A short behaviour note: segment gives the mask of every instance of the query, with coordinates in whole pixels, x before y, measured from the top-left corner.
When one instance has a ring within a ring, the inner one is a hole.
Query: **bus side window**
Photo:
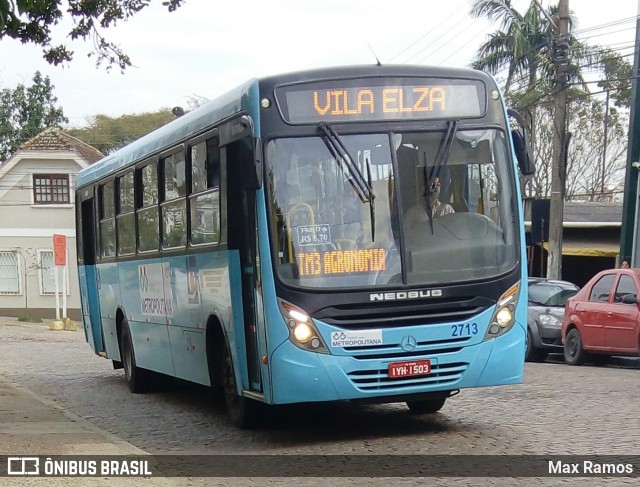
[[[186,246],[186,202],[185,198],[186,194],[185,163],[184,152],[180,151],[161,159],[162,163],[164,179],[164,200],[161,204],[162,226],[162,248],[174,248]]]
[[[210,138],[191,147],[191,193],[189,198],[190,214],[191,241],[192,245],[220,243],[220,151],[217,138]]]
[[[136,212],[136,216],[138,225],[138,250],[142,252],[149,251],[154,251],[158,249],[159,242],[158,197],[158,189],[157,166],[154,162],[143,167],[139,172],[139,188],[141,189]]]
[[[135,253],[135,229],[134,196],[134,173],[131,171],[117,179],[118,200],[116,224],[118,255],[129,255]]]
[[[99,192],[100,212],[100,222],[99,224],[101,257],[111,257],[115,256],[116,245],[115,222],[114,180],[112,180],[100,186]]]

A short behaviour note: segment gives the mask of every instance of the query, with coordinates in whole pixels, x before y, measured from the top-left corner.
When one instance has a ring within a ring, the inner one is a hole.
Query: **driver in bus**
[[[435,218],[456,212],[451,205],[440,201],[441,182],[440,177],[436,176],[430,180],[425,176],[425,191],[423,195],[423,199],[409,209],[405,215],[407,228],[409,228],[429,221],[429,210],[431,210],[431,216]]]

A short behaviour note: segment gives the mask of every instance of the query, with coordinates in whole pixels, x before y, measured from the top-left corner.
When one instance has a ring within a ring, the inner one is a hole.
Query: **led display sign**
[[[285,86],[276,89],[276,98],[284,120],[293,124],[345,121],[368,121],[476,117],[482,116],[485,111],[486,99],[484,83],[477,80],[443,79],[374,79],[342,80]]]
[[[298,257],[299,273],[301,277],[315,277],[384,271],[386,268],[386,251],[382,248],[373,248],[369,249],[319,251],[313,252],[299,252]]]

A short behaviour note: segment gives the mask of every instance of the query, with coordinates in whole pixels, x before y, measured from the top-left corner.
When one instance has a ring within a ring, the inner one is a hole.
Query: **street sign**
[[[55,234],[53,235],[54,255],[54,264],[57,266],[66,266],[66,235]]]

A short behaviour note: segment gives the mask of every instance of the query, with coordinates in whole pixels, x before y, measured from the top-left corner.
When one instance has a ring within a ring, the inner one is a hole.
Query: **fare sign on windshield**
[[[298,124],[343,121],[360,121],[475,117],[482,116],[486,105],[484,83],[474,80],[444,79],[383,79],[347,80],[338,80],[330,82],[310,83],[276,88],[276,97],[283,117],[288,123]]]

